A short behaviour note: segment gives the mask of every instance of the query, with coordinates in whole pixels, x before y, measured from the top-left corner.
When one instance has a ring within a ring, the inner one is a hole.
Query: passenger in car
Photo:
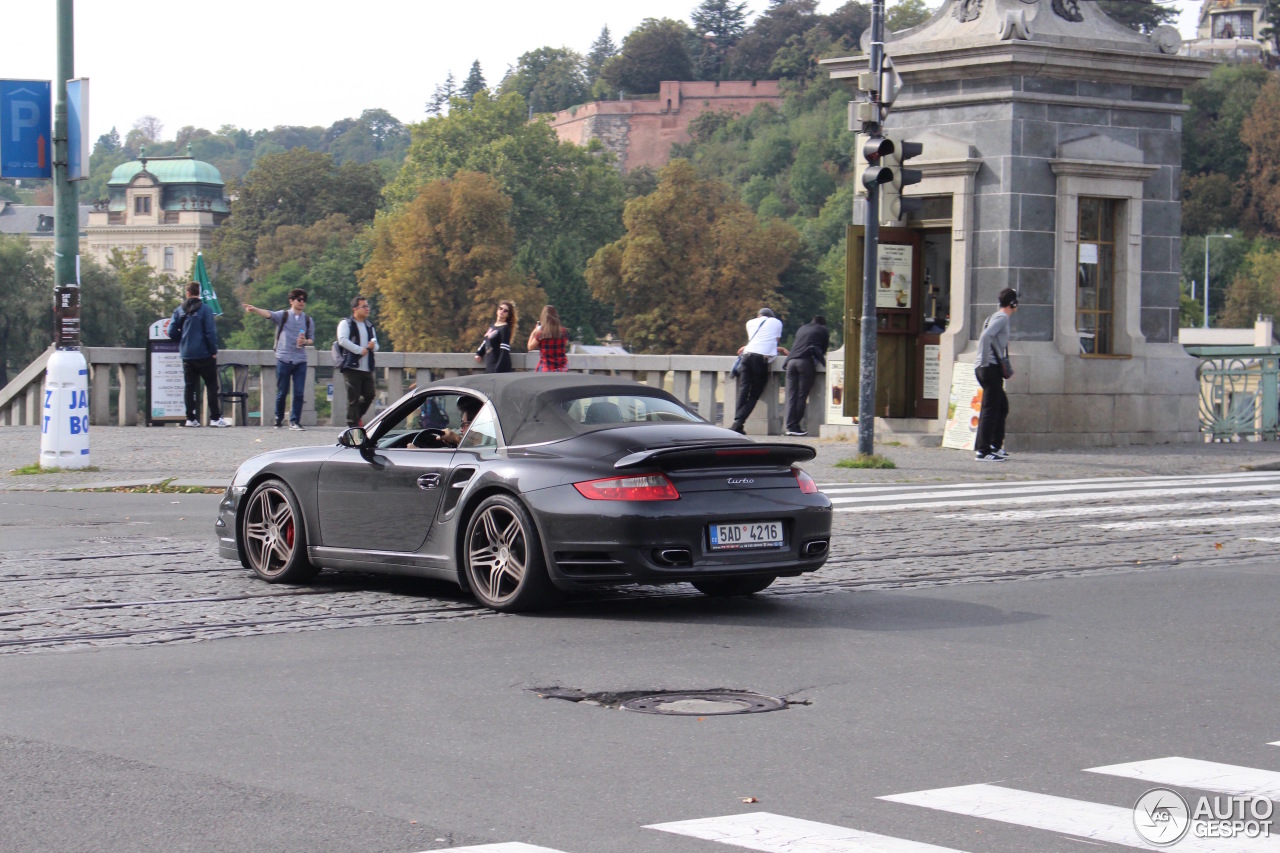
[[[472,422],[483,406],[483,402],[474,397],[466,396],[459,396],[456,405],[461,415],[460,427],[458,431],[446,427],[438,436],[424,433],[416,437],[409,447],[413,449],[437,449],[443,447],[457,447],[470,428]]]

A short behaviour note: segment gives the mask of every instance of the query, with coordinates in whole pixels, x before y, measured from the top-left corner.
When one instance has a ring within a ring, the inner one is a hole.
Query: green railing
[[[1200,383],[1199,419],[1201,432],[1214,442],[1246,439],[1275,440],[1280,432],[1280,395],[1277,388],[1280,375],[1280,347],[1224,346],[1188,346],[1186,352],[1200,359],[1197,375]]]

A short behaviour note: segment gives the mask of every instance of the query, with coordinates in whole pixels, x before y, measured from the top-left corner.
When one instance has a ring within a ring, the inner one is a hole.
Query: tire
[[[754,576],[709,579],[691,582],[693,586],[703,594],[712,597],[746,596],[762,591],[773,583],[777,579],[777,575],[752,575]]]
[[[312,578],[320,571],[307,559],[305,528],[296,498],[285,483],[275,478],[261,482],[250,494],[240,523],[239,539],[245,563],[260,578],[270,583],[302,583]]]
[[[558,597],[548,575],[537,530],[522,504],[509,495],[497,494],[484,499],[469,519],[463,544],[463,563],[466,582],[477,599],[487,607],[502,612],[529,611],[546,605]]]

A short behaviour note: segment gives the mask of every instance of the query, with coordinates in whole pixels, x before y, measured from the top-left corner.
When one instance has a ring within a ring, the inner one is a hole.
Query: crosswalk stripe
[[[1209,483],[1237,483],[1255,481],[1280,480],[1280,475],[1275,472],[1241,472],[1215,475],[1183,475],[1136,477],[1110,477],[1079,479],[999,481],[971,481],[946,484],[872,483],[823,483],[818,485],[824,493],[848,494],[863,493],[941,495],[953,490],[962,490],[979,488],[1030,491],[1043,490],[1049,487],[1087,487],[1094,486],[1106,489],[1148,485],[1197,485]]]
[[[864,513],[909,510],[935,509],[960,505],[970,507],[1004,504],[1029,504],[1060,503],[1065,500],[1094,498],[1115,499],[1147,498],[1210,493],[1217,494],[1244,491],[1260,491],[1271,492],[1280,491],[1280,483],[1243,486],[1216,486],[1117,490],[1102,492],[1079,492],[1067,494],[1000,494],[992,497],[990,490],[972,492],[973,496],[982,495],[986,497],[968,497],[963,499],[902,503],[884,503],[884,497],[847,499],[843,498],[831,498],[835,512],[853,512]],[[879,501],[876,505],[862,506],[846,506],[841,504],[853,500],[860,501]]]
[[[1169,785],[1193,789],[1248,796],[1261,796],[1271,799],[1280,799],[1280,772],[1259,769],[1175,756],[1092,768],[1086,768],[1088,772],[1138,779],[1161,785]]]
[[[996,512],[962,512],[939,514],[938,519],[962,519],[968,521],[997,521],[1001,522],[1039,520],[1061,517],[1077,517],[1095,515],[1128,515],[1177,511],[1191,511],[1225,509],[1233,511],[1241,508],[1271,506],[1280,506],[1280,498],[1234,501],[1202,501],[1110,506],[1071,506],[1059,508],[1032,510],[1004,510]]]
[[[984,784],[978,784],[884,796],[879,799],[1035,828],[1082,838],[1144,849],[1166,849],[1147,844],[1135,829],[1133,808],[1119,807]],[[1280,851],[1280,837],[1258,838],[1198,838],[1195,833],[1197,821],[1192,821],[1191,831],[1173,848],[1179,853],[1262,853],[1266,851]]]
[[[1280,522],[1280,514],[1256,514],[1210,518],[1203,517],[1181,518],[1170,518],[1154,520],[1096,523],[1088,523],[1079,525],[1084,528],[1127,531],[1153,529],[1172,527],[1184,527],[1189,525],[1202,526],[1231,526],[1247,524],[1269,524]]]
[[[522,844],[518,841],[503,841],[503,844],[482,844],[477,847],[449,847],[449,853],[563,853],[563,850],[554,850],[548,847],[537,847],[531,844]]]
[[[758,812],[713,818],[698,819],[650,825],[649,828],[748,849],[776,853],[963,853],[952,848],[947,848],[764,812]]]

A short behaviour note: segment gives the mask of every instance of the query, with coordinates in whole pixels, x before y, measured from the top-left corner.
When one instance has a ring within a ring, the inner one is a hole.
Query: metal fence
[[[1200,429],[1209,441],[1249,440],[1275,440],[1280,432],[1280,395],[1277,390],[1280,373],[1280,347],[1220,346],[1191,346],[1186,348],[1188,353],[1201,360],[1197,372],[1200,394],[1199,409]]]

